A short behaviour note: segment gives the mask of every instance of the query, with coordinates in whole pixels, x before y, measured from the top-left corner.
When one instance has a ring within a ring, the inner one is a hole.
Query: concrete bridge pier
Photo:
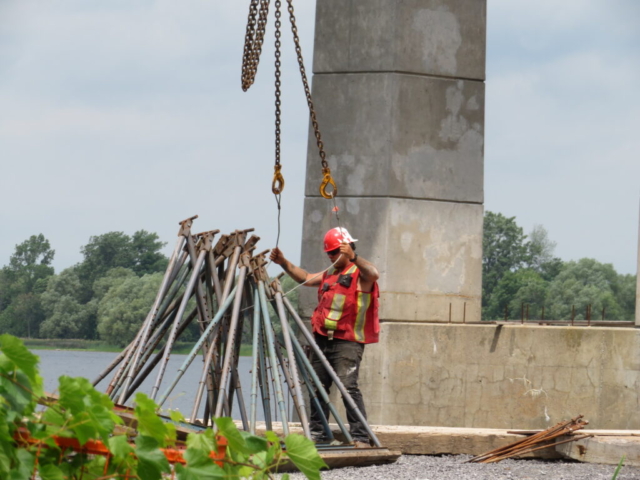
[[[486,20],[486,0],[317,0],[313,77],[313,95],[330,165],[339,189],[340,222],[359,240],[357,252],[380,268],[382,342],[366,348],[362,385],[371,423],[424,425],[431,421],[424,416],[425,388],[416,376],[419,363],[436,347],[419,342],[426,322],[441,321],[468,322],[481,320],[481,296]],[[314,136],[309,136],[301,265],[310,271],[319,271],[328,265],[322,249],[323,232],[336,225],[331,213],[332,202],[319,197],[320,167]],[[309,319],[316,302],[316,292],[306,288],[301,294],[301,313]]]

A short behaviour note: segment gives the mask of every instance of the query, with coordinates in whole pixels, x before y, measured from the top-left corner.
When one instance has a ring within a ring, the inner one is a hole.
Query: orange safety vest
[[[360,271],[355,264],[349,264],[341,274],[333,268],[323,274],[322,282],[318,290],[318,304],[312,316],[312,323],[313,331],[328,337],[363,343],[377,343],[379,339],[379,330],[378,303],[379,291],[377,283],[373,283],[372,292],[363,292],[358,290],[358,279]]]

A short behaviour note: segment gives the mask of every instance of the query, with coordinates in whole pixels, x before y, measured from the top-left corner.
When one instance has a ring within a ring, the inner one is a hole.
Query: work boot
[[[371,448],[369,441],[361,440],[354,440],[354,447],[357,448]]]
[[[312,432],[311,439],[315,444],[329,443],[329,439],[328,438],[324,433],[320,434],[313,434]]]

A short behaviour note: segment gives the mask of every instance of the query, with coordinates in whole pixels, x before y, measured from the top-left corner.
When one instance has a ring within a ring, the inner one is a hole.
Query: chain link
[[[242,68],[242,90],[247,91],[254,82],[257,73],[266,27],[270,0],[251,0],[245,38]],[[333,180],[327,160],[318,121],[304,64],[293,4],[293,0],[286,0],[291,26],[296,54],[310,117],[313,128],[324,177],[320,187],[320,193],[325,198],[336,198],[337,188]],[[275,161],[276,173],[280,173],[281,141],[281,21],[281,0],[276,0],[275,43],[275,131],[276,135],[275,144]],[[333,188],[330,192],[326,190],[329,187]],[[274,174],[274,186],[276,183],[276,178]]]
[[[299,66],[301,76],[312,124],[321,162],[323,169],[327,169],[328,165],[319,127],[308,81],[300,44],[294,11],[293,3],[292,0],[287,0],[288,7],[296,54]]]
[[[281,5],[281,0],[276,0],[275,3],[275,162],[276,166],[280,165],[281,147],[281,61]]]
[[[251,0],[245,37],[243,56],[241,79],[241,83],[243,91],[247,91],[254,82],[256,76],[266,29],[269,6],[269,0]]]

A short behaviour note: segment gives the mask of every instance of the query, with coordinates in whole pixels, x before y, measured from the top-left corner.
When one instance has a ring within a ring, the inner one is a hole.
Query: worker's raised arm
[[[356,265],[360,270],[360,279],[362,290],[367,292],[370,291],[373,285],[379,278],[379,273],[376,267],[370,262],[355,254],[349,243],[343,242],[340,246],[340,253]]]
[[[305,283],[305,285],[311,287],[320,285],[322,279],[322,275],[317,273],[310,273],[300,267],[296,266],[286,259],[281,251],[277,248],[273,248],[271,251],[270,258],[272,262],[280,265],[283,269],[292,279],[298,283]]]

